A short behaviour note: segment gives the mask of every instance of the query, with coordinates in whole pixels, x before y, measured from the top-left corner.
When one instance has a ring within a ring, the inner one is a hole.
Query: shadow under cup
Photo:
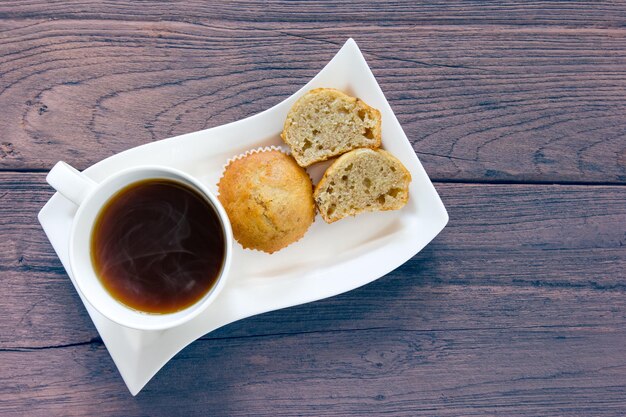
[[[108,318],[124,326],[144,330],[157,330],[177,326],[201,313],[217,295],[223,286],[230,264],[232,234],[227,216],[217,198],[194,178],[174,169],[158,167],[143,167],[124,171],[98,185],[91,195],[82,202],[76,215],[70,243],[70,263],[80,291],[95,308]]]

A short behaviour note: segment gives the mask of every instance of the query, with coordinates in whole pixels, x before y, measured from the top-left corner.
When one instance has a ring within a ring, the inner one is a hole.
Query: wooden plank
[[[493,315],[477,316],[475,310],[494,311],[502,316],[500,326],[553,326],[555,322],[600,327],[607,323],[623,322],[625,317],[626,263],[626,186],[555,186],[436,184],[449,211],[451,220],[440,236],[412,260],[377,283],[332,299],[254,318],[222,329],[208,337],[232,337],[376,327],[406,328],[426,330],[435,326],[440,329],[493,326]],[[0,209],[0,260],[5,296],[0,298],[0,309],[6,316],[0,323],[0,348],[38,348],[87,342],[98,336],[36,219],[36,213],[52,193],[45,183],[45,175],[37,173],[0,173],[0,195],[4,195]],[[460,298],[440,304],[423,293],[454,291]],[[484,304],[480,307],[474,299],[482,290]],[[417,326],[414,321],[416,313],[426,321]],[[527,295],[535,300],[530,305],[524,305]],[[497,303],[490,298],[494,293],[502,297]]]
[[[351,24],[335,27],[322,23],[250,23],[244,28],[227,20],[208,23],[81,20],[18,20],[2,20],[0,51],[0,170],[48,169],[60,158],[83,168],[122,150],[158,139],[218,125],[255,114],[281,101],[310,79],[329,60],[349,35],[358,41],[424,165],[433,179],[474,181],[626,183],[626,35],[626,29],[619,26],[596,27],[456,25],[442,26]]]
[[[447,416],[466,415],[619,416],[626,406],[626,366],[623,353],[626,334],[623,324],[609,323],[592,327],[576,325],[568,320],[544,327],[521,326],[499,326],[509,312],[495,308],[481,309],[482,305],[496,304],[501,294],[498,288],[483,288],[483,293],[457,288],[465,305],[478,304],[473,316],[490,315],[494,328],[440,330],[436,320],[428,323],[436,328],[399,330],[392,327],[403,322],[390,317],[388,328],[198,341],[184,350],[134,399],[127,392],[103,346],[99,344],[23,352],[0,352],[3,368],[0,374],[0,412],[3,416],[34,415],[87,415],[130,416],[161,415],[288,416],[397,415],[401,416],[436,415]],[[528,306],[542,312],[547,300],[533,290],[507,289],[512,297],[533,299]],[[421,307],[429,309],[448,300],[440,288],[425,287],[425,296],[433,297]],[[569,311],[574,311],[572,301],[563,296],[557,304]],[[435,307],[445,319],[453,315],[441,307]],[[417,317],[406,325],[420,324]],[[447,286],[444,293],[455,292]]]
[[[238,0],[216,3],[209,3],[197,0],[185,1],[144,1],[140,7],[130,0],[104,3],[94,0],[83,0],[79,2],[51,2],[43,0],[7,1],[0,4],[0,18],[18,18],[118,20],[140,20],[157,21],[168,20],[190,22],[214,22],[218,20],[267,23],[271,24],[287,22],[320,22],[326,25],[353,22],[359,23],[428,25],[435,24],[546,25],[564,25],[580,27],[621,26],[626,18],[626,8],[621,2],[567,1],[548,1],[466,2],[458,0],[448,1],[443,0],[427,1],[388,0],[373,2],[346,0],[331,2],[316,0],[303,3],[274,0],[263,2],[262,6],[257,2],[246,0]]]

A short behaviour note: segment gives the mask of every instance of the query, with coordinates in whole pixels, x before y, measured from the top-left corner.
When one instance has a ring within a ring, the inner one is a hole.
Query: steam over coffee
[[[91,236],[91,253],[93,266],[102,284],[113,297],[130,308],[149,313],[171,313],[185,309],[200,300],[215,285],[223,266],[225,254],[225,236],[219,217],[212,205],[199,193],[190,187],[171,180],[161,179],[150,179],[131,184],[117,193],[105,204],[97,218]]]

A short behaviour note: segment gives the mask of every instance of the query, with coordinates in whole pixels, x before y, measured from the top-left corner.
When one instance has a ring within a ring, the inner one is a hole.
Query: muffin
[[[227,165],[218,185],[219,199],[228,214],[232,227],[234,237],[244,248],[260,250],[269,253],[275,252],[302,238],[314,220],[315,214],[312,182],[305,170],[298,165],[294,159],[278,150],[267,149],[262,151],[249,153],[232,161]]]
[[[361,100],[357,98],[349,96],[338,90],[327,88],[319,88],[310,91],[297,100],[288,113],[281,136],[284,142],[290,146],[293,155],[300,166],[307,167],[313,164],[342,154],[357,148],[378,148],[381,144],[381,114],[379,110],[371,107]]]
[[[365,148],[353,150],[339,157],[327,170],[315,189],[314,198],[322,218],[329,224],[349,216],[353,216],[366,211],[376,211],[399,210],[407,204],[409,196],[410,173],[399,160],[389,153],[381,149],[374,150]]]

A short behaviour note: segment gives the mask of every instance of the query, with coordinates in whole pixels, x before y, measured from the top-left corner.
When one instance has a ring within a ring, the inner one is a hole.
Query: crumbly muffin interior
[[[300,166],[307,166],[315,163],[360,147],[370,147],[374,148],[380,146],[380,113],[360,100],[348,96],[335,90],[323,89],[322,91],[314,90],[300,99],[289,114],[286,122],[283,138],[290,146],[293,154]]]
[[[328,173],[315,191],[315,201],[322,217],[328,222],[333,222],[348,216],[352,216],[365,211],[374,211],[395,210],[404,206],[408,200],[408,186],[411,180],[409,174],[399,161],[386,152],[366,149],[359,149],[343,156],[329,169]]]

